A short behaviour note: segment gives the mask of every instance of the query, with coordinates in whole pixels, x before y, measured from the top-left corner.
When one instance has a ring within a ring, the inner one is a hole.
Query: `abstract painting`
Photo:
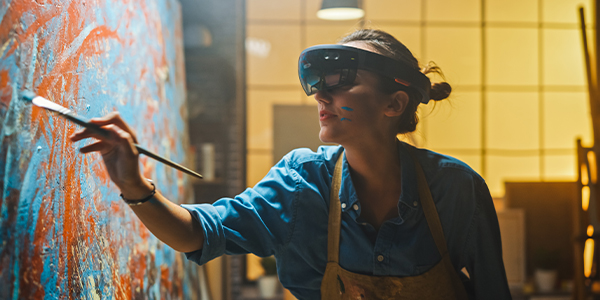
[[[67,137],[79,128],[75,125],[19,99],[20,91],[30,90],[87,118],[98,117],[116,110],[135,129],[140,144],[152,151],[179,163],[188,164],[189,145],[185,96],[185,78],[180,3],[176,0],[136,0],[122,1],[100,0],[11,0],[2,0],[0,7],[0,299],[191,299],[200,295],[197,266],[155,238],[120,198],[118,189],[109,179],[99,154],[81,155],[77,149],[90,142],[71,143]],[[142,156],[143,174],[154,181],[162,194],[178,204],[192,200],[189,176]]]

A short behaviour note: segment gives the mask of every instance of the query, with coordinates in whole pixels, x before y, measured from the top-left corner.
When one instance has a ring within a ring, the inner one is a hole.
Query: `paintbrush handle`
[[[160,156],[148,150],[137,144],[135,146],[140,154],[143,154],[167,165],[188,174],[198,178],[202,179],[202,175],[194,171],[174,162],[170,160]],[[108,131],[95,124],[89,122],[74,114],[69,112],[70,113],[61,113],[64,117],[77,124],[85,128],[90,129],[103,136],[108,137],[109,135]]]
[[[174,168],[183,172],[201,179],[203,178],[203,176],[196,172],[170,160],[162,157],[136,144],[135,145],[135,146],[140,154],[143,154],[156,160]]]
[[[64,107],[42,97],[38,96],[34,93],[29,91],[23,91],[21,97],[25,100],[30,102],[37,106],[56,113],[64,117],[70,121],[94,132],[106,138],[110,137],[110,132],[96,124],[91,123],[75,114],[70,110]],[[136,144],[135,145],[138,151],[138,152],[183,172],[198,178],[202,178],[202,175],[170,160],[160,156]]]
[[[109,137],[110,135],[108,131],[102,128],[98,125],[91,123],[76,115],[72,113],[59,113],[67,119],[83,127],[91,130],[98,134],[99,134],[105,137]]]

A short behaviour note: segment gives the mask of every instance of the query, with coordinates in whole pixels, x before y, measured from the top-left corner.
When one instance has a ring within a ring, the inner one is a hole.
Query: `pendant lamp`
[[[362,18],[364,15],[364,11],[361,7],[361,0],[323,0],[321,9],[317,13],[317,17],[321,19],[330,20],[349,20]]]

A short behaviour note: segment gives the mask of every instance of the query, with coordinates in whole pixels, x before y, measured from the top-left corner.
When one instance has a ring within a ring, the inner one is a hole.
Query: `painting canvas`
[[[180,3],[175,0],[149,0],[113,1],[109,0],[55,1],[2,0],[0,7],[0,299],[168,299],[195,298],[200,295],[197,266],[185,261],[185,257],[157,240],[144,226],[120,198],[118,189],[110,181],[98,154],[82,155],[77,150],[88,142],[72,143],[66,138],[79,128],[75,125],[19,99],[20,91],[30,90],[87,118],[98,117],[116,110],[136,131],[139,144],[174,161],[185,164],[189,146],[185,98],[185,80]],[[171,200],[181,203],[192,199],[188,176],[142,156],[144,176],[153,179],[161,193]]]

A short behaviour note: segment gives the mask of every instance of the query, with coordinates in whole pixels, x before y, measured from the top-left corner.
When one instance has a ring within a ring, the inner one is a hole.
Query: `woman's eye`
[[[350,89],[355,85],[353,84],[348,84],[350,85],[345,85],[340,87],[339,89],[345,91],[349,90]]]
[[[345,85],[332,88],[328,89],[327,90],[328,93],[333,94],[341,92],[344,92],[349,90],[355,85],[353,84],[348,84],[350,85]]]
[[[340,86],[342,87],[337,87],[331,88],[327,90],[330,94],[334,94],[344,90],[345,86]]]

